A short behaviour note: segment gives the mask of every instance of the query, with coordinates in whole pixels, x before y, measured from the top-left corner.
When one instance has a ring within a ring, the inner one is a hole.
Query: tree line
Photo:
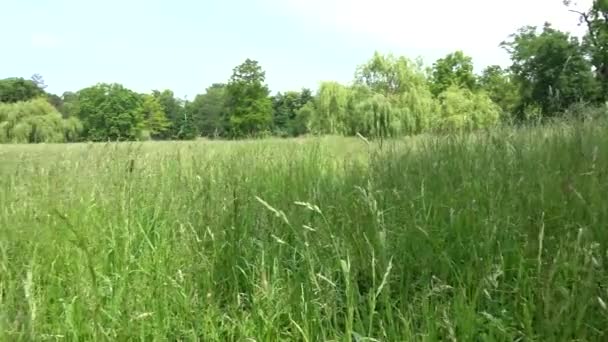
[[[587,29],[582,40],[556,29],[548,23],[541,27],[525,26],[500,44],[510,55],[511,65],[505,68],[495,65],[487,67],[479,75],[473,72],[473,60],[462,51],[455,51],[426,67],[421,60],[375,52],[369,60],[358,67],[351,83],[321,82],[315,93],[309,89],[281,92],[272,96],[265,82],[265,72],[257,61],[248,59],[234,69],[231,77],[224,83],[215,83],[189,102],[176,97],[171,90],[155,90],[148,94],[137,93],[119,84],[102,83],[73,92],[65,92],[60,96],[48,93],[41,75],[34,75],[31,79],[11,78],[0,80],[0,142],[32,143],[49,142],[194,139],[198,137],[223,138],[255,137],[273,135],[285,137],[312,134],[364,135],[371,137],[384,137],[433,132],[486,128],[497,124],[536,121],[566,115],[580,116],[590,113],[605,113],[608,96],[608,0],[595,0],[590,8],[581,11],[567,0],[563,3]]]

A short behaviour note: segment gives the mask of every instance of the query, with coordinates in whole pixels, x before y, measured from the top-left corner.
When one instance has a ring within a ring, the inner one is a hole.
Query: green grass
[[[186,340],[215,341],[535,341],[604,341],[608,339],[608,125],[596,122],[538,128],[507,129],[467,136],[423,137],[368,146],[363,140],[339,138],[227,142],[42,145],[0,145],[0,341],[167,341]]]

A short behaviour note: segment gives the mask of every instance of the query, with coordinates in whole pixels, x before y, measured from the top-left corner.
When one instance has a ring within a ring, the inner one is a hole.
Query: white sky
[[[349,37],[367,42],[372,41],[382,50],[419,52],[423,58],[426,51],[435,51],[445,53],[460,49],[471,55],[483,66],[496,63],[501,64],[508,62],[507,56],[497,45],[519,28],[526,25],[541,26],[548,20],[554,27],[580,35],[585,29],[578,26],[576,14],[570,13],[560,0],[444,0],[424,1],[402,0],[266,0],[279,7],[288,15],[296,18],[309,27],[319,26],[331,31],[336,30]],[[589,7],[593,0],[578,0],[575,8],[585,9]],[[433,59],[424,58],[429,65]]]

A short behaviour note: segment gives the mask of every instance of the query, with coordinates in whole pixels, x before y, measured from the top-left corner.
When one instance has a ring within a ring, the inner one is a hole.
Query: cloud
[[[45,32],[39,32],[31,34],[31,45],[36,48],[54,48],[59,46],[61,42],[58,36],[51,33]]]

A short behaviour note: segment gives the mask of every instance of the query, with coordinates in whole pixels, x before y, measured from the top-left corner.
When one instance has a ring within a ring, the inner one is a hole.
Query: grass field
[[[608,333],[608,125],[596,122],[584,124],[558,124],[541,128],[506,129],[469,136],[422,137],[370,146],[362,139],[330,138],[236,142],[221,142],[43,145],[0,145],[0,341],[179,341],[607,341]]]

